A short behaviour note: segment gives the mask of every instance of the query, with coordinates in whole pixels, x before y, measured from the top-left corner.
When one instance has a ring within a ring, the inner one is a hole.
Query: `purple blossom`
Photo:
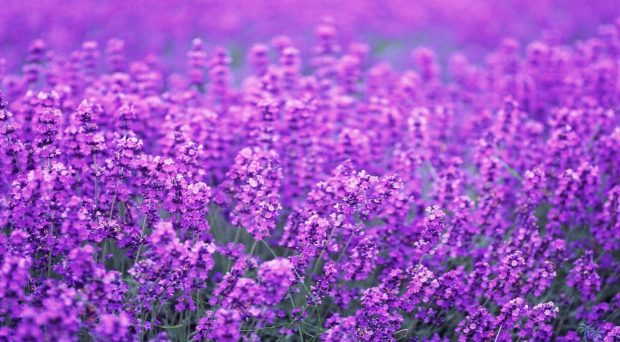
[[[330,341],[410,341],[617,340],[620,306],[619,277],[620,125],[620,11],[614,0],[561,2],[556,0],[413,2],[404,7],[400,1],[227,1],[149,2],[149,6],[128,6],[120,0],[103,1],[3,2],[0,41],[5,48],[0,59],[0,340],[197,341],[325,340]]]
[[[459,334],[458,341],[466,341],[470,340],[475,341],[484,341],[488,339],[495,338],[496,335],[494,318],[483,308],[477,308],[476,310],[467,316],[464,320],[460,322],[455,331]]]
[[[256,239],[260,240],[269,236],[274,228],[278,212],[280,208],[279,197],[279,189],[282,176],[277,155],[274,151],[265,151],[259,148],[245,148],[239,152],[235,160],[235,164],[227,174],[228,178],[224,186],[229,192],[233,193],[236,202],[232,215],[232,223],[246,228]]]
[[[601,282],[600,277],[597,272],[597,265],[593,260],[593,255],[591,251],[588,251],[574,262],[574,266],[568,276],[567,283],[568,286],[579,290],[580,295],[584,301],[591,300],[599,290],[601,286]]]
[[[208,337],[217,341],[238,341],[240,336],[241,316],[237,310],[220,309],[214,314],[214,318],[212,324],[211,332]]]
[[[415,306],[421,303],[427,303],[431,300],[432,296],[439,287],[439,282],[435,277],[432,272],[425,267],[421,265],[409,270],[408,272],[411,277],[411,281],[408,286],[406,291],[403,295],[401,307],[406,311],[411,312],[415,307]]]
[[[273,305],[281,301],[284,296],[295,279],[293,272],[293,265],[288,259],[282,258],[278,258],[261,264],[258,270],[258,275],[261,282],[261,285],[266,304]]]
[[[102,339],[114,341],[121,341],[127,338],[129,333],[130,321],[128,317],[125,313],[121,313],[118,315],[113,315],[109,314],[101,316],[100,321],[95,329],[97,336]]]

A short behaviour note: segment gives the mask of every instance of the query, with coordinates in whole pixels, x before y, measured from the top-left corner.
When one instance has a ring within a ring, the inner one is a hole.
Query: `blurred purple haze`
[[[271,39],[275,35],[284,34],[290,36],[300,45],[312,39],[312,29],[322,17],[329,16],[333,18],[339,31],[339,38],[344,42],[359,40],[368,41],[388,59],[400,52],[421,44],[432,47],[441,54],[446,51],[465,50],[471,53],[482,52],[491,47],[496,47],[502,38],[511,37],[522,41],[542,36],[565,41],[572,41],[593,33],[598,25],[612,21],[620,12],[620,2],[616,0],[591,1],[587,0],[519,0],[507,1],[485,0],[379,0],[315,0],[311,1],[297,0],[201,0],[175,1],[75,0],[15,1],[1,0],[3,19],[0,23],[0,47],[10,67],[24,56],[28,45],[33,39],[42,38],[54,51],[65,52],[78,48],[82,41],[94,40],[101,44],[112,37],[126,40],[127,52],[131,57],[141,57],[150,53],[163,56],[168,64],[174,67],[174,59],[183,56],[192,38],[201,37],[210,45],[223,45],[229,48],[244,50],[252,43]]]

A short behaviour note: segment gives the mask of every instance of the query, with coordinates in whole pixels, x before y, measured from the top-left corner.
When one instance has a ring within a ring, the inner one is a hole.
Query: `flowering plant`
[[[0,62],[0,279],[0,340],[49,341],[205,340],[444,341],[580,340],[618,341],[620,330],[620,19],[578,42],[545,36],[520,48],[518,40],[504,39],[498,48],[487,48],[485,63],[467,59],[465,54],[444,55],[429,47],[417,47],[404,64],[380,62],[368,43],[343,44],[347,39],[338,35],[339,21],[321,20],[312,43],[283,35],[249,48],[245,62],[236,51],[211,46],[201,39],[187,40],[186,61],[171,56],[172,69],[154,55],[141,59],[134,56],[141,49],[116,38],[77,44],[70,53],[57,52],[43,40],[33,40],[19,66]],[[19,4],[9,8],[19,14]],[[147,9],[144,18],[156,15]]]

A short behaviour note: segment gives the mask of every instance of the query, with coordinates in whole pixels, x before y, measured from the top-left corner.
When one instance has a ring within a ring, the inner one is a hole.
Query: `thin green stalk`
[[[494,340],[494,342],[497,342],[498,339],[502,329],[503,325],[500,325],[500,326]]]
[[[52,242],[53,234],[53,224],[51,218],[51,214],[50,209],[48,204],[47,213],[47,217],[50,223],[48,233],[49,245],[47,262],[48,266],[47,273],[47,277],[49,278],[51,277],[52,267],[52,250],[54,243]],[[48,172],[52,173],[51,172],[52,167],[51,162],[51,158],[47,158],[48,168]]]
[[[114,193],[110,207],[109,212],[108,219],[111,219],[113,214],[115,204],[118,193],[118,190],[119,182],[117,178],[114,189]]]
[[[233,243],[236,245],[239,241],[241,233],[241,228],[237,228],[237,230],[235,234],[234,241]],[[232,260],[230,259],[229,258],[226,272],[230,271],[230,270],[232,267]]]
[[[495,159],[509,172],[512,176],[520,181],[523,181],[523,177],[519,174],[517,170],[516,170],[508,164],[508,163],[498,156],[495,156]]]
[[[298,332],[302,342],[304,342],[304,340],[303,333],[304,335],[303,328],[300,326],[298,326],[299,329]]]
[[[293,270],[300,282],[300,283],[307,293],[313,300],[315,303],[316,301],[313,297],[312,293],[310,292],[305,283],[303,278],[299,275],[295,269],[294,267]],[[322,321],[319,308],[318,309],[318,305],[314,304],[314,305],[316,312],[318,321],[320,326],[322,327]],[[261,240],[261,241],[265,247],[266,246],[269,251],[271,252],[274,257],[277,257],[277,254],[273,250],[265,241]]]
[[[257,246],[259,240],[254,240],[254,241],[251,248],[249,252],[249,255],[252,256]],[[262,241],[261,239],[260,241]]]
[[[338,264],[341,259],[348,248],[352,240],[353,236],[353,234],[351,234],[351,235],[347,241],[336,261],[336,264]]]
[[[260,241],[263,243],[263,244],[274,257],[278,257],[274,250],[263,240]]]
[[[49,278],[51,277],[52,265],[52,249],[53,244],[51,241],[53,234],[53,224],[50,223],[49,227],[49,231],[48,231],[50,243],[48,251],[47,266],[48,266],[47,271],[47,277]]]
[[[99,206],[98,205],[99,193],[99,182],[98,177],[99,176],[95,175],[94,186],[94,195],[95,207]],[[95,169],[98,169],[97,161],[96,156],[97,155],[93,154],[93,162]],[[97,174],[97,170],[95,170],[95,174]]]
[[[564,315],[564,316],[559,322],[557,320],[555,321],[558,322],[558,329],[557,332],[561,332],[561,330],[568,316],[566,315]],[[575,302],[575,295],[573,294],[570,299],[569,303],[566,308],[566,312],[570,312],[570,308],[572,307]]]
[[[102,248],[101,262],[105,267],[105,260],[107,251],[107,247],[108,239],[104,239],[103,247]]]
[[[145,232],[147,216],[145,214],[141,227],[141,231],[140,240],[141,242],[138,248],[134,262],[135,265],[138,261],[141,251],[143,245],[142,240]]]
[[[313,275],[317,273],[319,266],[320,263],[323,257],[324,252],[326,247],[323,247],[316,261],[311,274]],[[333,235],[336,229],[334,228],[333,227],[326,241],[328,244],[330,240],[331,241]]]

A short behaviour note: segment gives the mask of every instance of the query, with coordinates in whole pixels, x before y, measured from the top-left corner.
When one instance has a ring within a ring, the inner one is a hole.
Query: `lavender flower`
[[[588,251],[576,261],[573,268],[570,273],[567,280],[567,285],[574,288],[578,289],[581,294],[582,299],[585,301],[594,299],[593,298],[600,288],[601,284],[600,277],[596,271],[598,266],[593,262],[593,255],[591,251]]]
[[[263,340],[338,341],[410,341],[617,340],[620,303],[618,292],[620,173],[620,18],[615,1],[524,0],[498,3],[487,0],[438,3],[422,0],[403,6],[401,1],[346,0],[335,2],[291,0],[286,2],[230,1],[153,2],[137,9],[116,0],[102,1],[3,2],[0,41],[5,48],[0,59],[0,340],[109,341],[259,341]],[[425,33],[429,46],[419,46],[409,38]],[[542,25],[539,13],[551,13]]]
[[[278,258],[264,263],[259,267],[258,274],[264,293],[266,304],[273,305],[280,302],[292,284],[295,278],[293,271],[293,265],[288,259]]]
[[[277,215],[280,208],[279,197],[279,189],[282,175],[276,152],[270,151],[265,151],[259,148],[247,148],[240,151],[235,160],[235,164],[227,174],[228,179],[224,186],[228,191],[233,193],[236,203],[232,215],[232,223],[246,228],[258,240],[268,237],[275,226]]]

